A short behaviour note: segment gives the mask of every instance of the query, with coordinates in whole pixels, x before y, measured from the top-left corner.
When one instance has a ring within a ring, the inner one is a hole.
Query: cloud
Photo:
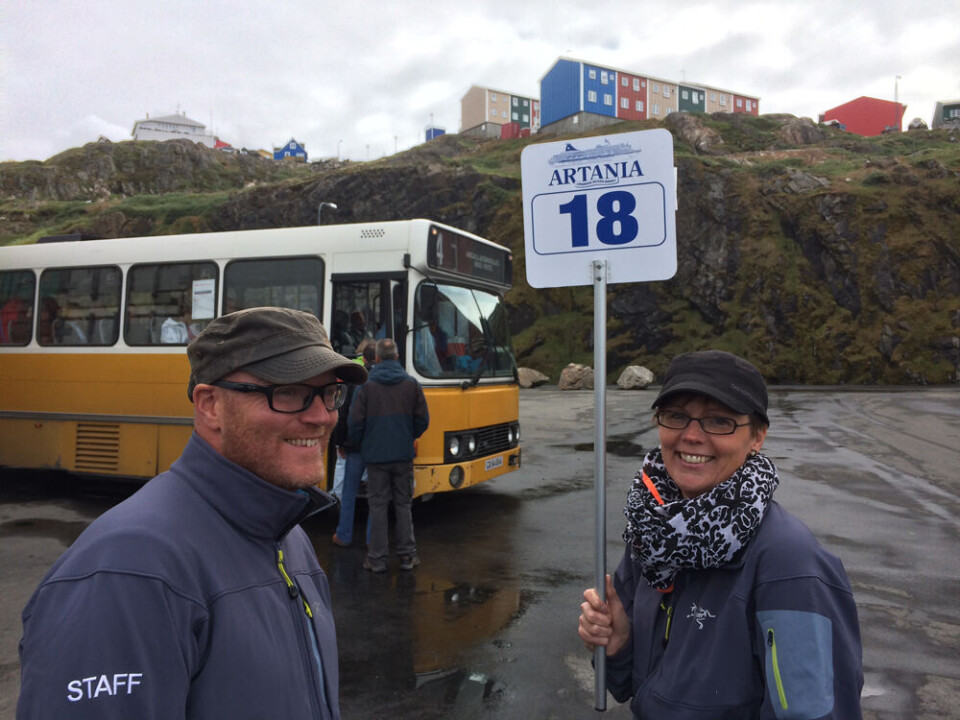
[[[0,45],[3,49],[0,115],[0,159],[41,159],[104,135],[116,139],[128,138],[134,122],[146,116],[184,112],[233,145],[266,149],[295,137],[305,143],[312,158],[341,154],[361,161],[423,142],[425,126],[431,121],[453,133],[460,128],[460,99],[473,84],[539,97],[539,81],[558,57],[566,56],[672,80],[685,80],[759,95],[762,111],[811,116],[863,94],[892,99],[897,74],[900,100],[929,123],[936,100],[960,97],[955,51],[960,42],[955,3],[916,0],[908,8],[893,0],[855,3],[820,0],[650,0],[630,4],[617,0],[489,0],[429,6],[411,0],[335,2],[331,0],[290,0],[284,3],[169,0],[153,4],[104,0],[26,0],[6,6]]]

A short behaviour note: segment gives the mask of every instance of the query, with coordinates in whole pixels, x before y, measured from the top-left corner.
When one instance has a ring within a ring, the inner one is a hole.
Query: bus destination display
[[[433,227],[430,232],[427,259],[429,267],[475,279],[484,280],[509,287],[512,283],[511,255],[506,251],[483,244],[471,238]]]

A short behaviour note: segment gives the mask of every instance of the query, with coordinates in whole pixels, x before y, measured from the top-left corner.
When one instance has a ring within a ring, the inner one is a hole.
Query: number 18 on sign
[[[609,283],[666,280],[676,273],[676,181],[671,133],[663,129],[627,133],[532,145],[524,149],[521,157],[527,281],[534,287],[557,287],[593,284],[592,263],[599,260],[606,264]]]

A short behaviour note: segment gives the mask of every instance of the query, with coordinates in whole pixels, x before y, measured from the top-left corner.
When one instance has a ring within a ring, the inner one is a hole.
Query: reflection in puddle
[[[412,612],[414,631],[413,667],[417,675],[449,670],[460,666],[463,653],[501,630],[520,609],[519,593],[515,584],[497,589],[470,585],[466,583],[454,583],[438,578],[426,580],[422,576],[417,585],[422,588],[414,594]]]
[[[421,565],[412,572],[399,571],[395,557],[391,557],[389,572],[379,576],[362,570],[365,511],[358,512],[354,548],[335,548],[330,541],[337,516],[319,519],[307,528],[330,582],[339,643],[341,707],[344,716],[473,717],[490,706],[499,693],[496,679],[471,671],[471,657],[524,612],[510,537],[518,506],[517,500],[482,492],[471,492],[460,497],[439,497],[414,507],[414,523]]]
[[[489,712],[491,704],[496,702],[502,691],[495,680],[479,673],[471,673],[461,670],[418,675],[416,688],[421,702],[444,707],[448,717],[469,718],[478,715],[481,705]]]

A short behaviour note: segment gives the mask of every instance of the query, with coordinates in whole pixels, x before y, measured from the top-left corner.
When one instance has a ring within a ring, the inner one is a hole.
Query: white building
[[[133,140],[147,140],[162,141],[176,139],[188,139],[212,148],[215,146],[215,137],[206,133],[205,125],[189,118],[184,113],[150,119],[149,114],[146,119],[135,122],[132,132]]]

